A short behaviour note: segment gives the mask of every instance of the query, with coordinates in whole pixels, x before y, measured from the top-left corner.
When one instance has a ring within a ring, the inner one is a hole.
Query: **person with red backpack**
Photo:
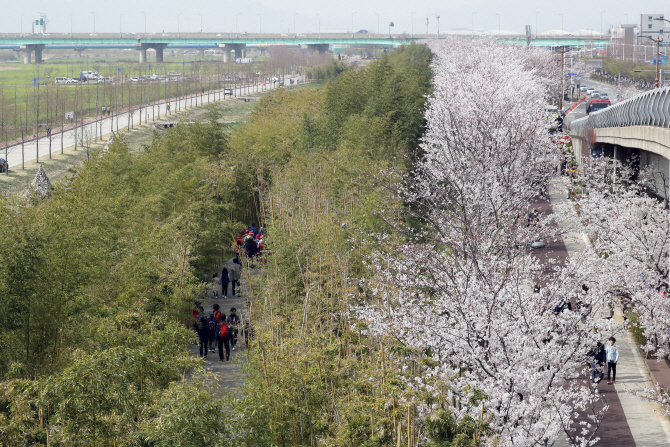
[[[224,361],[223,354],[223,348],[225,345],[226,357],[225,361],[229,361],[230,353],[230,348],[228,334],[228,326],[225,314],[221,314],[221,322],[217,326],[216,332],[216,336],[218,347],[220,361],[223,362]]]

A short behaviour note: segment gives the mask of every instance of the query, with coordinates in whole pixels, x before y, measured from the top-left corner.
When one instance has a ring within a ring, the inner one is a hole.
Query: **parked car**
[[[8,172],[8,164],[6,160],[2,158],[0,158],[0,173],[4,173]]]
[[[64,83],[69,84],[75,84],[79,82],[79,80],[78,79],[70,78]]]

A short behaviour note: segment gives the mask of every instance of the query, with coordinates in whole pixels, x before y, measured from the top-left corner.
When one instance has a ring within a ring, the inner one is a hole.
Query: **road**
[[[130,117],[127,112],[115,116],[103,118],[69,130],[60,133],[58,128],[54,128],[51,140],[51,151],[55,153],[61,150],[61,147],[68,148],[75,145],[82,146],[82,141],[94,141],[96,134],[96,125],[98,139],[103,135],[109,135],[112,131],[117,132],[147,121],[165,122],[176,121],[175,112],[197,105],[206,104],[224,99],[223,90],[213,93],[197,95],[169,101],[171,112],[167,114],[167,103],[163,102],[149,107],[143,107],[140,115],[140,111],[136,109]],[[24,162],[48,158],[49,154],[50,139],[43,135],[37,140],[26,141],[23,146],[19,143],[8,147],[7,153],[4,146],[0,147],[0,157],[7,159],[10,168],[20,168]],[[235,88],[233,98],[240,97],[253,93],[250,88]],[[279,84],[274,87],[269,83],[264,89],[269,90],[276,88]],[[287,77],[286,82],[288,86],[291,79],[300,79],[296,76],[295,78]],[[230,95],[224,100],[230,100]]]
[[[607,93],[611,101],[615,101],[611,98],[616,98],[616,94],[614,90],[614,86],[603,83],[592,81],[582,81],[581,85],[588,87],[593,87],[601,93]],[[585,99],[579,107],[575,108],[575,110],[567,115],[566,120],[566,124],[569,128],[572,121],[582,118],[586,116],[586,104],[589,98]]]

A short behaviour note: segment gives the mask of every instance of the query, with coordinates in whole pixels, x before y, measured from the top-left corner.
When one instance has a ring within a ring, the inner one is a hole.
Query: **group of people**
[[[233,286],[231,291],[233,298],[236,294],[236,285],[239,290],[241,274],[241,261],[237,254],[233,262],[233,266],[223,268],[220,275],[218,273],[214,273],[212,283],[211,283],[213,298],[217,300],[221,291],[221,298],[227,298],[229,285]]]
[[[236,253],[238,254],[244,250],[248,258],[251,260],[258,254],[265,249],[265,244],[262,232],[262,227],[261,230],[256,228],[256,224],[252,224],[243,234],[238,234],[235,240],[235,244],[234,248]]]
[[[225,361],[229,360],[231,347],[234,352],[236,345],[240,322],[240,318],[236,313],[236,308],[231,308],[230,313],[228,317],[220,311],[220,306],[214,303],[207,319],[205,316],[205,312],[202,306],[193,311],[193,328],[198,335],[199,341],[200,356],[206,359],[209,350],[212,353],[216,352],[215,347],[218,348],[219,358],[222,363],[224,360],[224,347],[225,349]]]
[[[589,353],[589,360],[588,365],[591,371],[591,383],[597,384],[603,379],[605,372],[605,368],[607,371],[607,384],[614,384],[616,379],[616,368],[619,357],[619,351],[614,337],[610,337],[604,345],[600,340],[597,328],[593,328],[594,337],[598,338],[596,345]]]

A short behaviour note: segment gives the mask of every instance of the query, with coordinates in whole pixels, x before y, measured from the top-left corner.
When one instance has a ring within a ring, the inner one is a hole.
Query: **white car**
[[[590,95],[593,91],[597,91],[593,88],[591,87],[586,90],[587,95]]]
[[[79,82],[79,80],[77,79],[71,78],[64,82],[67,84],[74,84]]]

